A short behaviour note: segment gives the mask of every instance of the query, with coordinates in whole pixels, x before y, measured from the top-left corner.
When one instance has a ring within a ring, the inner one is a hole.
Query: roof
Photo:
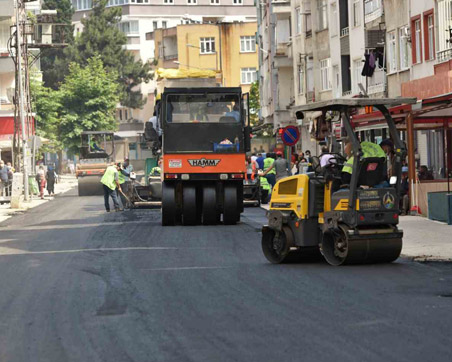
[[[337,98],[339,99],[334,99],[312,103],[292,108],[296,111],[318,111],[339,110],[344,107],[356,107],[376,106],[380,105],[389,106],[396,106],[404,104],[415,104],[418,100],[415,98]]]
[[[118,131],[113,134],[118,137],[125,138],[139,137],[144,132],[143,130],[139,131],[135,130],[128,130],[124,131]]]

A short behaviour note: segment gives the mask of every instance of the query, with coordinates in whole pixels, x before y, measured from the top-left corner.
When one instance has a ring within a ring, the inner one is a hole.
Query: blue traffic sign
[[[283,142],[286,146],[291,146],[295,145],[298,141],[300,136],[299,130],[297,127],[293,126],[288,126],[283,129],[283,130],[281,138]]]

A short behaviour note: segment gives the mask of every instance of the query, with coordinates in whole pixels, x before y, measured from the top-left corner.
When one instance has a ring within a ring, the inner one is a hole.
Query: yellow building
[[[255,37],[257,26],[257,22],[235,22],[233,23],[209,24],[188,24],[166,29],[159,29],[147,34],[147,40],[154,40],[155,48],[155,58],[157,62],[157,67],[170,68],[208,69],[217,71],[224,87],[242,86],[243,92],[248,92],[252,83],[257,80],[258,61],[257,48]]]

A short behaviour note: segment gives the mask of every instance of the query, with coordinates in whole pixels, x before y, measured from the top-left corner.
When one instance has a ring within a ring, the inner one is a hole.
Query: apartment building
[[[153,39],[146,41],[146,34],[158,29],[173,28],[180,24],[201,23],[256,22],[256,11],[253,0],[109,0],[108,7],[122,6],[122,15],[120,28],[127,36],[127,49],[134,53],[136,58],[146,62],[153,62],[156,51]],[[153,112],[155,83],[151,81],[150,83],[141,85],[141,90],[147,102],[143,109],[128,109],[118,106],[118,121],[137,120],[144,122],[150,118]],[[92,0],[71,0],[75,11],[73,18],[75,33],[83,31],[83,27],[81,23],[82,18],[88,16],[92,6]]]
[[[9,42],[11,35],[11,28],[15,23],[15,15],[14,0],[0,0],[0,157],[8,162],[12,161],[12,141],[14,133],[14,108],[13,99],[15,92],[15,66],[8,47]],[[38,0],[30,3],[26,3],[26,11],[36,13],[40,11],[42,1]],[[34,66],[39,68],[39,62]]]
[[[256,46],[256,40],[257,22],[235,22],[231,23],[209,24],[187,24],[165,29],[159,29],[147,34],[147,39],[155,41],[155,56],[158,68],[177,68],[211,70],[216,71],[223,87],[241,87],[243,92],[249,92],[252,83],[257,80],[258,60]]]

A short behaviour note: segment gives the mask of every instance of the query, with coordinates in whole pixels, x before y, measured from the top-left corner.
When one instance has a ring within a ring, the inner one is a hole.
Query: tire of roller
[[[164,182],[162,186],[162,226],[171,226],[175,225],[176,220],[177,212],[176,204],[175,189],[174,185],[170,184]]]
[[[182,214],[183,225],[196,225],[198,220],[197,199],[196,191],[196,187],[192,185],[184,185],[183,190]]]
[[[279,242],[280,242],[279,246],[275,246],[274,241],[276,234],[274,230],[267,228],[263,230],[261,244],[263,253],[267,260],[273,264],[280,264],[285,262],[289,260],[290,248],[293,244],[293,234],[288,226],[283,226],[280,237]]]
[[[238,196],[237,189],[235,185],[225,185],[224,190],[224,201],[223,206],[224,204],[223,215],[223,223],[226,225],[235,225],[239,221],[240,217],[239,207],[238,202]]]
[[[203,187],[202,204],[202,223],[205,225],[214,225],[219,223],[220,219],[220,215],[217,204],[216,189],[214,185],[208,185]]]

